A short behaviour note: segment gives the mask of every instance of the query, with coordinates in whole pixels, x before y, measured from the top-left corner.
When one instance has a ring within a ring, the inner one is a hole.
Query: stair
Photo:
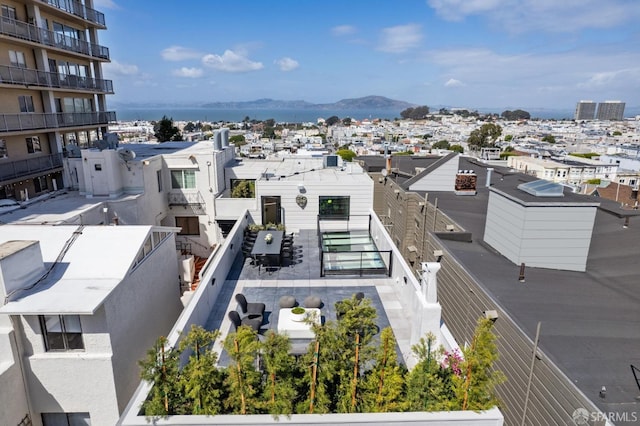
[[[200,282],[199,273],[207,262],[207,260],[208,259],[197,256],[194,255],[195,265],[194,270],[195,268],[195,276],[194,280],[191,285],[191,290],[193,291],[196,289]]]

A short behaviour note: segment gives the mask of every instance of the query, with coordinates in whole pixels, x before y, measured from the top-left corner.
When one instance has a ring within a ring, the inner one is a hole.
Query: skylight
[[[518,185],[518,189],[537,197],[563,197],[563,186],[559,184],[553,182],[542,180],[537,180]]]

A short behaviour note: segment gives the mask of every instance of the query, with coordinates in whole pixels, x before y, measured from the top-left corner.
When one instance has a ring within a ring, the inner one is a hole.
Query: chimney
[[[490,187],[492,182],[491,180],[492,176],[493,168],[487,168],[486,171],[487,171],[486,180],[486,187]]]
[[[214,144],[214,149],[218,151],[222,150],[222,136],[220,130],[214,130],[213,136]]]
[[[437,262],[422,262],[422,281],[423,283],[422,292],[425,297],[427,303],[438,303],[437,296],[437,272],[441,269],[441,264]]]
[[[25,240],[11,240],[0,244],[0,295],[4,300],[5,296],[10,302],[12,293],[25,288],[32,284],[45,273],[45,268],[39,241]]]

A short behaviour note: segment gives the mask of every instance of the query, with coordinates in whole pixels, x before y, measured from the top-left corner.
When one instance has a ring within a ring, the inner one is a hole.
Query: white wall
[[[596,206],[564,206],[560,205],[538,206],[524,206],[492,190],[489,194],[489,198],[484,235],[484,241],[517,265],[524,263],[529,266],[563,270],[585,271],[587,259],[596,212]]]
[[[409,190],[414,191],[453,191],[455,187],[455,181],[457,172],[459,169],[459,154],[437,168],[421,179],[410,185]]]
[[[26,390],[19,362],[18,348],[16,347],[15,332],[11,329],[2,326],[0,333],[0,424],[7,425],[18,425],[21,420],[29,413]]]

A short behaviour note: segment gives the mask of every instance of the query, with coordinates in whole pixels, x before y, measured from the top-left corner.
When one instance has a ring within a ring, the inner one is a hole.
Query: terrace
[[[411,347],[430,331],[448,351],[458,346],[440,319],[440,308],[435,296],[436,274],[429,275],[428,266],[423,267],[423,280],[416,279],[415,273],[402,258],[379,220],[372,214],[369,233],[378,250],[389,252],[391,267],[388,273],[370,276],[348,275],[322,277],[318,229],[301,229],[294,234],[295,257],[277,268],[267,269],[256,265],[251,257],[245,257],[242,251],[244,231],[253,220],[249,212],[245,212],[239,219],[222,245],[218,246],[201,272],[201,282],[168,337],[171,346],[175,346],[181,337],[195,324],[210,330],[220,330],[222,335],[216,344],[215,351],[221,354],[219,363],[224,366],[228,361],[220,344],[227,334],[235,330],[227,313],[240,310],[234,296],[242,292],[249,302],[259,302],[267,305],[259,333],[263,335],[269,330],[277,331],[280,313],[279,301],[282,296],[293,296],[301,306],[308,296],[315,296],[321,299],[320,312],[323,322],[336,320],[335,302],[351,297],[355,293],[362,292],[377,310],[376,327],[380,330],[390,325],[394,332],[401,360],[410,368],[417,362],[411,352]],[[392,413],[393,418],[378,414],[323,415],[321,423],[333,424],[348,423],[358,416],[371,424],[386,423],[392,418],[398,422],[433,419],[437,422],[443,414],[457,420],[464,418],[470,421],[483,419],[491,424],[501,424],[501,416],[496,409],[481,413],[456,412],[450,413]],[[121,425],[146,425],[147,419],[139,414],[139,407],[151,388],[151,383],[142,382],[120,420]],[[188,416],[189,421],[196,421],[200,424],[261,424],[277,422],[270,416],[226,416]],[[293,339],[292,352],[303,353],[312,339]],[[294,415],[292,423],[318,423],[318,417],[314,415]],[[184,424],[188,419],[179,415],[159,420],[159,424]]]

